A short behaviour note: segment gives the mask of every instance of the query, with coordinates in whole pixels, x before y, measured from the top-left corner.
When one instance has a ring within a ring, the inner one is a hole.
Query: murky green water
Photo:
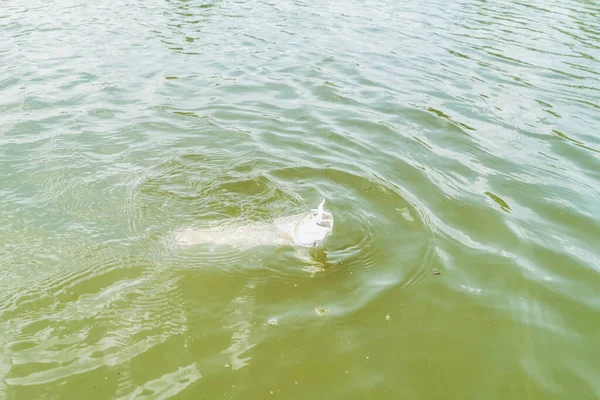
[[[321,1],[72,1],[6,0],[0,4],[0,395],[8,399],[206,399],[229,398],[252,399],[596,399],[600,397],[600,100],[600,5],[594,1],[352,1],[344,3]],[[324,253],[313,255],[323,269],[297,257],[292,247],[218,248],[177,248],[169,240],[178,229],[228,223],[257,223],[313,208],[323,196],[335,216],[335,228]]]

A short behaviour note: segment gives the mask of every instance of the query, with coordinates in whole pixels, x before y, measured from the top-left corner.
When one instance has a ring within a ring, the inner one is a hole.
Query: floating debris
[[[409,209],[407,208],[401,208],[403,209],[396,208],[396,210],[400,212],[402,216],[405,220],[410,222],[414,222],[414,219],[410,213]]]
[[[279,323],[277,318],[271,318],[269,319],[267,324],[270,326],[279,326]]]
[[[441,275],[441,272],[436,270],[437,271],[433,271],[433,275],[437,275],[435,276],[440,275]]]
[[[302,268],[302,270],[306,272],[310,273],[311,277],[314,277],[316,274],[317,273],[325,271],[326,270],[322,267],[313,265],[308,265]]]
[[[484,194],[488,196],[490,198],[501,207],[501,209],[507,212],[510,212],[511,210],[510,206],[501,198],[498,196],[488,191],[484,192]]]
[[[385,320],[388,321],[392,320],[391,319],[391,318],[390,314],[386,314]]]
[[[461,285],[461,287],[462,289],[467,291],[470,293],[480,294],[482,290],[481,288],[474,288],[463,285]]]
[[[329,308],[325,308],[318,306],[315,309],[317,315],[321,316],[329,312],[330,310]]]

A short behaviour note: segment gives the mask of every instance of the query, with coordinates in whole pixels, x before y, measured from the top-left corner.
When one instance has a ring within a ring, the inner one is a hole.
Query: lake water
[[[77,1],[5,0],[0,7],[0,398],[15,399],[310,399],[599,399],[600,393],[600,5],[595,1],[311,1],[299,0],[267,1]],[[314,208],[323,197],[335,217],[335,228],[323,251],[301,259],[290,246],[264,246],[242,250],[226,247],[175,247],[171,239],[180,228],[261,223]]]

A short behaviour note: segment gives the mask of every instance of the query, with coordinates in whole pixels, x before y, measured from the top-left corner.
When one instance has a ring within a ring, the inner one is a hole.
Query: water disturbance
[[[593,1],[386,1],[222,0],[74,1],[6,0],[0,9],[0,399],[268,399],[600,399],[600,140],[600,5]],[[336,223],[322,248],[301,251],[288,243],[271,245],[246,231],[251,247],[174,246],[177,231],[229,226],[272,227],[272,221],[314,210],[323,198]]]

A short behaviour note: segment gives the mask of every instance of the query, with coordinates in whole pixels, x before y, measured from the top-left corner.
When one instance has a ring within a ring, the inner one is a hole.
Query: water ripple
[[[469,397],[599,397],[594,329],[598,311],[599,164],[600,8],[587,0],[559,1],[356,2],[152,0],[147,3],[8,1],[0,11],[0,173],[0,274],[0,394],[7,397],[64,397],[64,393],[121,398],[165,398],[183,393],[222,396],[226,387],[247,397],[312,392],[321,396]],[[260,223],[308,209],[323,196],[336,217],[336,228],[326,247],[310,264],[290,248],[232,249],[172,249],[169,236],[179,228]],[[439,385],[428,385],[431,376],[442,377]],[[234,377],[252,376],[243,387]],[[84,390],[77,377],[92,383]]]

